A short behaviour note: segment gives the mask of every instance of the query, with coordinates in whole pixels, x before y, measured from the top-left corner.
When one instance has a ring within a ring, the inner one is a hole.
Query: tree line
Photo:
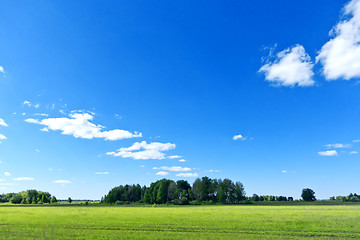
[[[159,204],[170,203],[184,205],[191,203],[195,204],[203,202],[237,203],[246,200],[244,187],[241,182],[234,182],[229,179],[212,179],[208,177],[203,177],[195,180],[192,186],[185,180],[181,180],[175,181],[167,179],[164,179],[151,183],[149,187],[137,185],[121,185],[110,190],[109,193],[102,198],[101,202],[111,204],[115,203],[118,204],[136,202],[141,202],[151,204]]]
[[[57,201],[56,197],[47,192],[45,192],[34,190],[26,190],[28,191],[24,191],[17,193],[13,193],[1,194],[0,197],[0,202],[8,202],[16,204],[35,204],[52,203],[56,203]]]

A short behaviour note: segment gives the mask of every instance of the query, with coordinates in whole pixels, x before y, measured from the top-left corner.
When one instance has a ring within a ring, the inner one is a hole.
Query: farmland
[[[335,239],[360,238],[360,204],[350,204],[348,205],[298,205],[266,206],[248,205],[228,206],[224,205],[214,206],[158,206],[154,207],[150,205],[133,207],[126,206],[86,206],[82,205],[46,206],[11,206],[1,205],[0,210],[0,231],[1,239],[186,239],[294,239]]]

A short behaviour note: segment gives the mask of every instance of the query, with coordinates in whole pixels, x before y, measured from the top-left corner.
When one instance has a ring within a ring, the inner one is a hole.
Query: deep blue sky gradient
[[[300,42],[313,59],[329,37],[329,31],[338,21],[345,1],[311,0],[301,1],[258,1],[79,1],[1,1],[0,6],[0,66],[4,67],[6,74],[0,76],[0,115],[10,127],[0,127],[0,132],[8,138],[0,143],[0,174],[6,171],[11,173],[11,177],[0,176],[8,182],[15,177],[34,177],[35,181],[13,182],[17,185],[2,186],[1,192],[21,191],[31,188],[47,191],[59,197],[100,199],[111,187],[128,183],[148,184],[160,178],[152,168],[162,166],[187,166],[196,169],[200,177],[225,178],[243,182],[248,195],[255,193],[300,197],[302,188],[311,187],[320,199],[359,191],[358,173],[360,165],[358,154],[347,154],[352,150],[360,150],[359,144],[351,141],[360,138],[360,98],[358,80],[327,82],[321,74],[321,66],[315,65],[315,87],[272,87],[258,71],[263,63],[261,59],[269,54],[269,48],[277,44],[277,52]],[[47,113],[51,117],[62,117],[61,109],[68,113],[72,110],[95,111],[94,122],[110,129],[116,128],[142,132],[144,138],[113,141],[80,139],[52,131],[45,133],[38,130],[42,127],[24,122],[32,113]],[[176,143],[176,149],[168,153],[182,155],[188,162],[180,163],[173,159],[155,160],[137,160],[108,156],[106,152],[131,146],[135,141]],[[320,157],[317,152],[327,150],[324,144],[350,143],[353,147],[335,157]],[[24,100],[40,104],[39,109],[23,106]],[[73,183],[62,186],[52,182],[59,179],[68,179]],[[231,138],[238,133],[248,137],[246,141],[235,141]],[[99,171],[109,171],[109,175],[95,175]],[[171,173],[167,178],[182,179]],[[212,168],[221,172],[205,172]],[[196,178],[188,178],[191,184]],[[48,108],[55,103],[55,109]],[[122,116],[119,120],[115,114]]]

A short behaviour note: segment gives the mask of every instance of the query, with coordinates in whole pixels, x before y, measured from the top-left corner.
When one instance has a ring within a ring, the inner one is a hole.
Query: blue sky
[[[49,192],[59,198],[99,199],[113,187],[122,184],[139,183],[144,186],[160,178],[185,179],[192,183],[197,177],[226,178],[242,182],[248,195],[255,193],[299,197],[303,188],[312,188],[320,198],[359,192],[360,110],[359,82],[360,78],[360,0],[344,1],[259,1],[105,1],[63,1],[59,2],[41,1],[2,1],[0,8],[0,192],[15,192],[32,188]]]

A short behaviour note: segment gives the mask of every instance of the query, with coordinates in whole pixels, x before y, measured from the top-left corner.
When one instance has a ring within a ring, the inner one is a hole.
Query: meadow
[[[228,206],[224,205],[216,206],[141,206],[134,207],[128,206],[86,206],[82,205],[66,206],[8,206],[4,205],[0,207],[0,239],[310,239],[360,239],[360,204],[351,205],[311,205],[269,206],[246,205]]]

